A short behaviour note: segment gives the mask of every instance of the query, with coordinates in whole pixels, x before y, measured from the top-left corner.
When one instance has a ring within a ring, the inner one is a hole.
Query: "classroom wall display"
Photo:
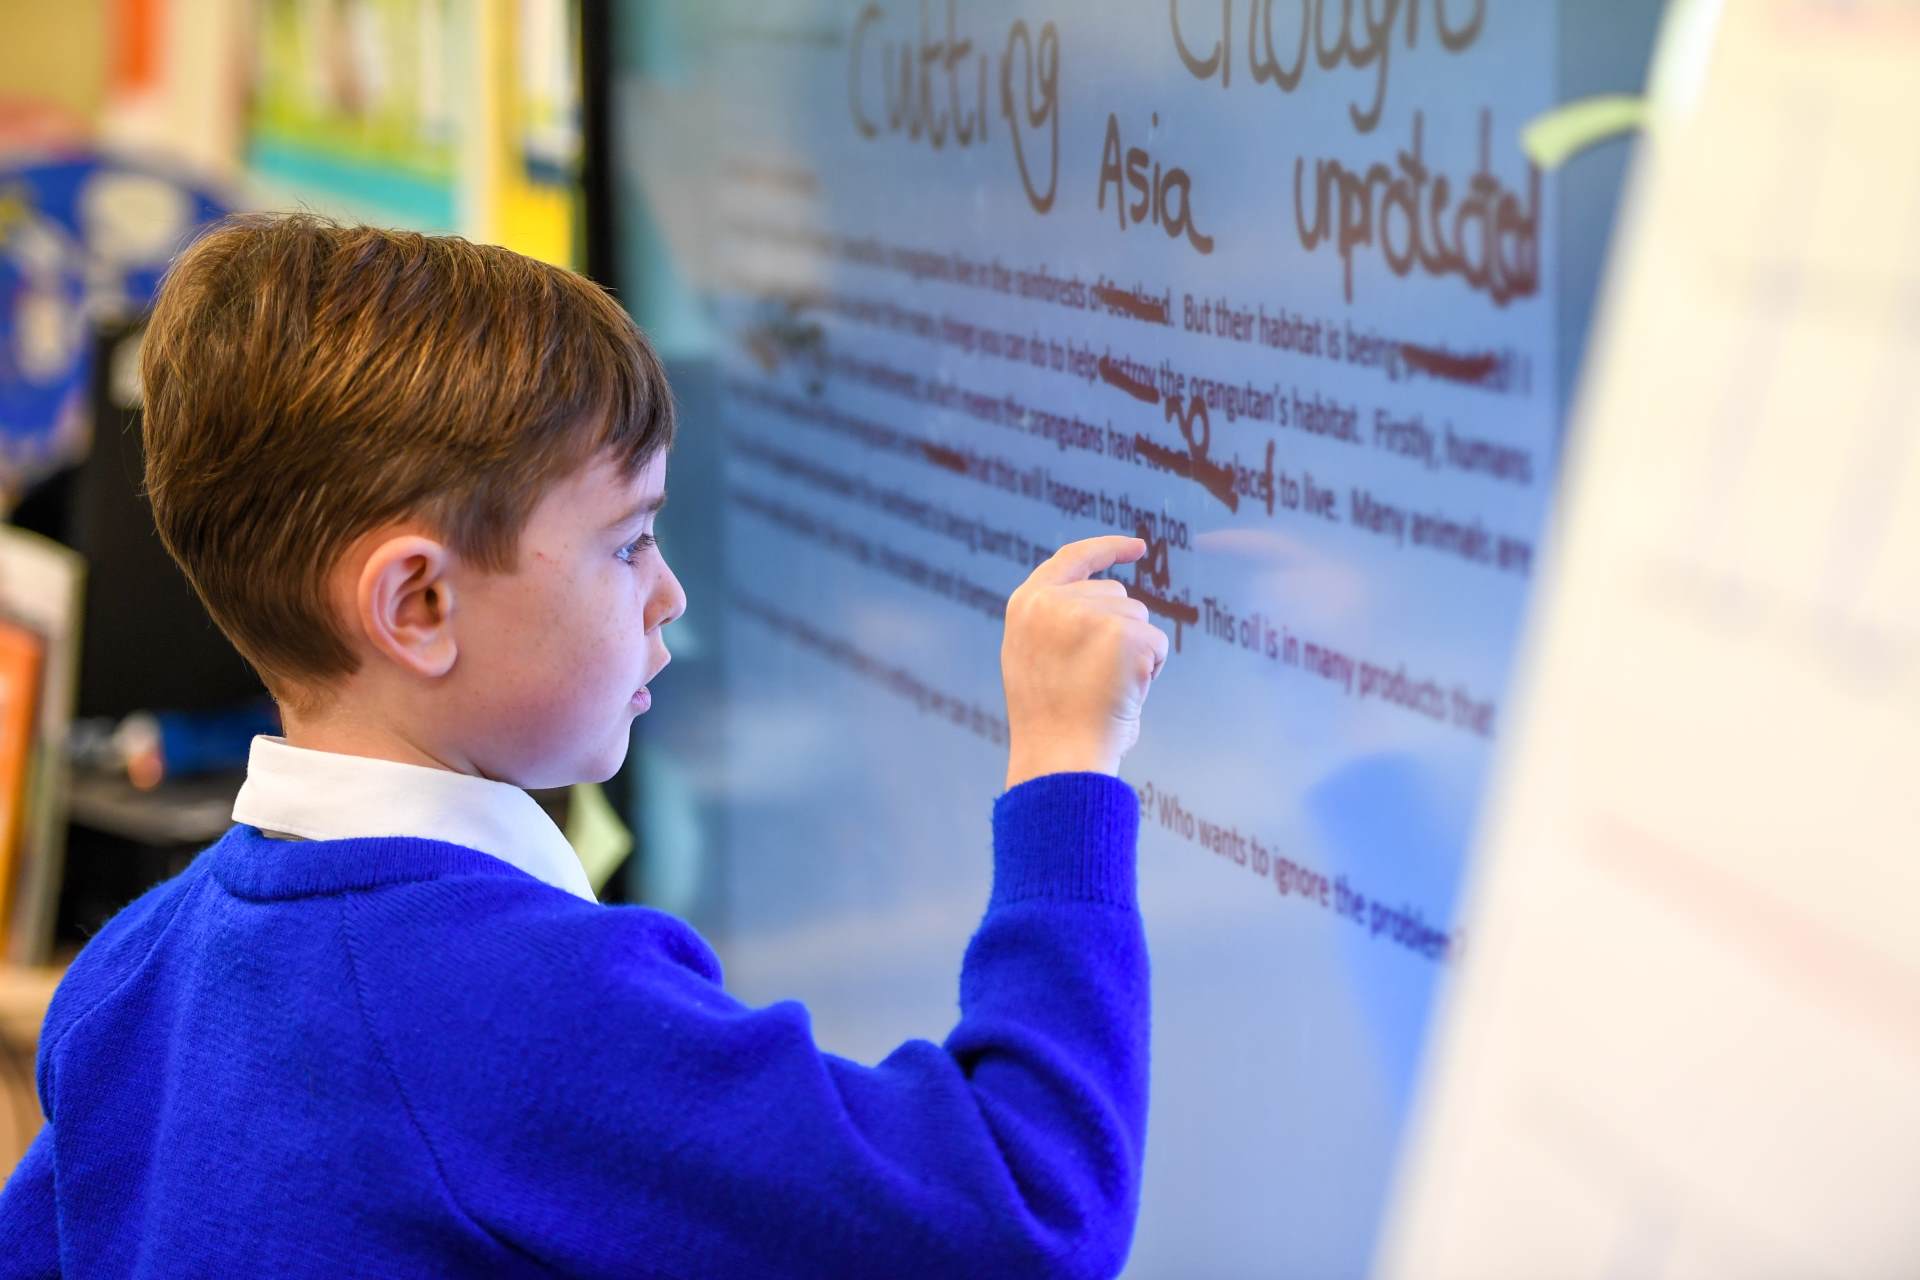
[[[472,14],[446,0],[351,0],[323,5],[297,0],[266,0],[257,10],[252,30],[252,84],[246,124],[246,168],[265,195],[296,194],[348,215],[433,232],[461,231],[460,184],[461,105],[478,79],[463,25]]]
[[[1125,7],[1076,1],[874,3],[664,4],[625,16],[610,103],[629,306],[658,333],[686,390],[662,542],[692,595],[642,740],[643,823],[655,900],[688,910],[718,938],[732,989],[749,1000],[805,999],[824,1047],[868,1060],[951,1025],[958,959],[988,895],[988,811],[1006,767],[998,652],[1005,596],[1058,543],[1110,531],[1142,536],[1149,554],[1117,575],[1169,633],[1173,650],[1124,773],[1140,796],[1142,897],[1154,965],[1153,1095],[1143,1206],[1130,1275],[1349,1275],[1369,1266],[1440,976],[1475,944],[1454,911],[1483,780],[1501,741],[1507,683],[1541,551],[1573,384],[1626,148],[1591,149],[1547,170],[1521,140],[1571,100],[1639,90],[1660,6],[1577,0],[1182,0]]]
[[[49,153],[17,152],[0,161],[0,502],[9,502],[33,482],[79,458],[89,445],[91,422],[87,401],[96,329],[140,313],[148,306],[170,259],[201,227],[229,211],[230,201],[222,192],[170,167],[109,152],[69,149]]]
[[[580,12],[577,0],[522,0],[513,6],[496,4],[488,11],[496,20],[487,24],[495,67],[490,79],[501,102],[492,104],[494,153],[486,165],[491,238],[524,253],[573,268],[582,265],[584,254],[579,238],[583,153],[580,48]]]
[[[467,236],[572,268],[583,264],[579,233],[582,144],[579,0],[336,0],[260,0],[251,31],[252,90],[246,116],[246,169],[255,202],[271,209],[306,204],[343,219]]]
[[[12,964],[36,965],[50,962],[65,850],[68,777],[67,743],[76,687],[85,564],[78,552],[39,535],[9,526],[0,526],[0,630],[5,636],[0,664],[0,790],[6,794],[4,827],[0,828],[0,956]]]

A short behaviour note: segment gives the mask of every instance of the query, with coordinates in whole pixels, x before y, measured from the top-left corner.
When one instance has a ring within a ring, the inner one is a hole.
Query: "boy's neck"
[[[283,735],[289,745],[312,750],[370,758],[470,774],[477,772],[460,761],[448,758],[395,727],[358,716],[337,705],[320,714],[299,714],[282,704]]]

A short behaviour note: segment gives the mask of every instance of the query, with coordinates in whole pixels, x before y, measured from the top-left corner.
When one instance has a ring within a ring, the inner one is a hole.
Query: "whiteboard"
[[[1153,1082],[1144,1201],[1130,1275],[1347,1275],[1368,1267],[1416,1079],[1437,977],[1473,944],[1454,912],[1559,465],[1563,416],[1599,272],[1624,145],[1542,172],[1521,152],[1521,129],[1572,97],[1639,89],[1657,5],[1458,0],[1393,3],[896,3],[647,6],[621,30],[612,107],[628,302],[674,364],[683,403],[662,542],[693,600],[641,748],[650,895],[708,929],[742,998],[805,1000],[823,1047],[868,1060],[952,1024],[959,958],[989,892],[988,812],[1006,767],[998,668],[1001,603],[1035,560],[1063,541],[1112,531],[1143,534],[1150,557],[1120,574],[1174,640],[1124,776],[1141,796],[1141,896],[1153,961]]]

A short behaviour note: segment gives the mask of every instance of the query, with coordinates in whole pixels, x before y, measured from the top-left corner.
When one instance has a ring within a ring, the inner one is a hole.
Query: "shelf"
[[[166,783],[146,791],[133,786],[122,777],[78,772],[72,778],[69,796],[69,819],[74,824],[148,845],[204,845],[220,837],[232,824],[232,805],[245,775],[238,772]]]

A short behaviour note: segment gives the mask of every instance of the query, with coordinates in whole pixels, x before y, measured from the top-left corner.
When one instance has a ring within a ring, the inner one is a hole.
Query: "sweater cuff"
[[[1112,775],[1090,772],[1050,774],[1021,783],[997,798],[993,815],[995,867],[990,909],[1032,899],[1092,901],[1134,910],[1137,904],[1135,867],[1139,814],[1137,795],[1129,785]]]

